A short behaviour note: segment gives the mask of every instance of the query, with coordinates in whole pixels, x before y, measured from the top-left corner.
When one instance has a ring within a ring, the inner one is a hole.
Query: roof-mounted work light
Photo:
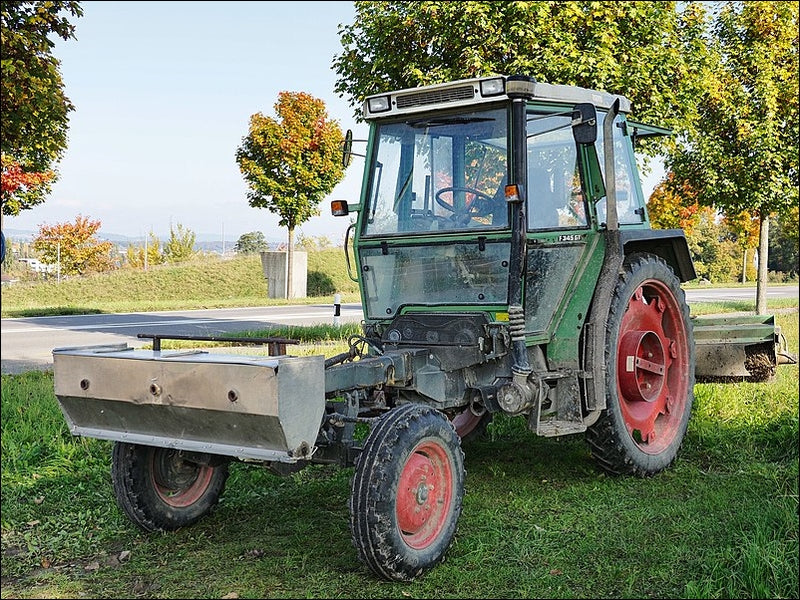
[[[503,94],[505,91],[504,81],[502,77],[487,79],[480,81],[480,90],[482,97],[490,97]]]
[[[391,109],[390,100],[389,96],[378,96],[380,97],[368,98],[368,108],[370,113],[376,113],[385,112]]]

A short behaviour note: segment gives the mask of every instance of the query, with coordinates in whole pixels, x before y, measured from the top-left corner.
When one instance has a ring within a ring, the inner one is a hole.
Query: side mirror
[[[348,129],[346,133],[344,142],[343,143],[343,154],[342,163],[345,168],[349,166],[351,162],[352,158],[352,153],[353,135],[352,130]]]
[[[597,139],[597,113],[596,108],[592,103],[575,104],[572,115],[572,129],[575,142],[580,145],[593,145]]]
[[[352,130],[348,129],[345,135],[345,138],[342,145],[343,150],[342,161],[342,165],[346,168],[350,165],[353,156],[364,157],[366,155],[353,152],[352,147],[354,142],[365,142],[368,140],[354,140]]]

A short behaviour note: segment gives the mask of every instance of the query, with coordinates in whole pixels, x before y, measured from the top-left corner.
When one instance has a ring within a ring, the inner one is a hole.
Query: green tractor
[[[243,459],[285,475],[314,462],[354,467],[349,507],[352,538],[361,560],[373,573],[389,580],[410,581],[441,562],[452,541],[462,508],[465,474],[462,444],[481,434],[495,414],[519,417],[540,437],[584,434],[599,468],[609,473],[649,477],[669,467],[678,455],[691,414],[696,380],[769,379],[779,363],[791,360],[771,317],[692,319],[680,284],[696,277],[683,231],[651,229],[634,156],[636,140],[669,131],[628,121],[628,99],[583,88],[544,84],[522,76],[495,76],[385,93],[366,98],[363,114],[370,128],[359,202],[334,201],[331,210],[340,217],[358,213],[345,239],[345,260],[360,288],[364,313],[363,330],[347,351],[331,358],[286,356],[284,345],[269,358],[108,346],[54,350],[56,394],[73,434],[113,440],[112,480],[119,505],[135,524],[146,530],[169,530],[189,525],[212,510],[224,488],[229,461]],[[353,139],[348,131],[343,161],[351,163]]]

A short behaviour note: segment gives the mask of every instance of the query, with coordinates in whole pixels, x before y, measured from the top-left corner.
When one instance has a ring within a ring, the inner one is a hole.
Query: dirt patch
[[[775,375],[776,367],[773,355],[762,347],[746,347],[745,367],[750,374],[749,381],[762,382],[768,381]]]

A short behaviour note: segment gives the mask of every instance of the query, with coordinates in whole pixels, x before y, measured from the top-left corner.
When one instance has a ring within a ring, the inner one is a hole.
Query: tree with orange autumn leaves
[[[3,201],[3,206],[11,205],[11,197],[24,198],[33,192],[38,191],[54,180],[55,176],[54,172],[50,171],[38,172],[26,172],[20,163],[9,159],[4,155],[0,163],[2,166],[2,175],[0,178],[0,189],[2,193]],[[23,199],[18,203],[21,205],[27,204]]]
[[[716,208],[701,205],[698,200],[698,194],[688,182],[676,182],[674,173],[669,172],[665,180],[656,186],[647,203],[651,225],[658,229],[667,229],[676,228],[683,229],[691,246],[696,236],[708,236],[711,221],[717,221],[719,226],[715,228],[721,237],[736,241],[736,245],[740,251],[741,277],[743,281],[754,277],[754,273],[748,273],[748,258],[752,258],[750,251],[758,247],[759,237],[759,220],[747,211],[730,214],[719,214]],[[708,245],[713,240],[704,240],[703,244]],[[702,256],[694,259],[702,261]],[[719,239],[719,243],[726,240]]]
[[[247,196],[250,206],[257,208],[266,208],[279,217],[279,225],[288,229],[288,297],[294,297],[292,286],[292,272],[295,228],[319,213],[318,205],[342,179],[344,172],[341,157],[344,138],[338,122],[329,118],[323,101],[303,92],[283,92],[279,94],[278,102],[274,105],[277,120],[259,112],[250,117],[249,130],[236,153],[236,160],[249,189]]]
[[[687,236],[691,235],[699,220],[700,207],[697,201],[696,194],[686,182],[681,185],[675,184],[673,173],[668,173],[667,178],[656,186],[647,202],[648,211],[651,224],[656,229],[672,229],[676,228],[683,229]]]
[[[100,221],[78,215],[73,223],[66,222],[53,225],[40,225],[38,234],[34,240],[33,247],[39,254],[42,261],[47,264],[60,264],[60,273],[64,275],[82,275],[94,272],[105,272],[114,268],[112,254],[113,244],[109,241],[99,241],[95,236],[101,225]]]

